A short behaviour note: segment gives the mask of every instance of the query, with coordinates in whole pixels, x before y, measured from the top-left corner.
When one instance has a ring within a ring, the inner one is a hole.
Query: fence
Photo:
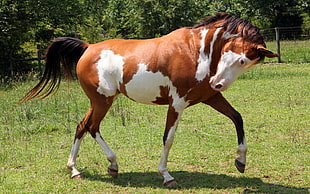
[[[277,62],[296,63],[301,63],[310,62],[310,29],[305,30],[300,27],[278,27],[276,28],[262,29],[261,32],[267,44],[267,47],[273,51],[276,51],[279,55]],[[42,59],[43,59],[42,54],[42,50],[40,46],[41,45],[37,45],[37,57],[28,59],[16,59],[12,56],[12,52],[9,53],[9,61],[4,62],[0,62],[0,64],[8,64],[9,66],[8,70],[11,77],[13,77],[16,70],[15,64],[19,62],[28,61],[36,61],[37,63],[34,68],[38,70],[41,75],[43,70]],[[266,59],[267,62],[274,62],[274,59]]]
[[[22,59],[17,59],[11,54],[14,52],[10,51],[9,54],[9,60],[7,61],[1,62],[0,60],[0,64],[8,64],[8,70],[10,77],[14,77],[15,71],[17,72],[18,71],[14,68],[14,64],[18,63],[19,62],[36,61],[37,63],[37,68],[40,74],[41,75],[42,75],[43,69],[42,61],[43,59],[41,46],[39,45],[37,45],[37,49],[36,50],[37,56],[36,58]]]
[[[275,28],[261,29],[261,34],[263,35],[268,47],[272,50],[277,52],[279,55],[277,62],[296,63],[303,63],[310,62],[310,29],[304,29],[301,27],[277,27]],[[273,60],[267,59],[267,62],[272,61],[273,63]]]

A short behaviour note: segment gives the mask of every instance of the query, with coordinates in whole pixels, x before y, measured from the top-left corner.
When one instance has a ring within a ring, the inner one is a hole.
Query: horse
[[[75,179],[83,178],[76,166],[76,159],[81,142],[87,131],[96,140],[106,155],[109,162],[108,173],[115,179],[118,175],[118,165],[115,154],[100,134],[99,127],[100,123],[118,95],[122,94],[135,102],[154,105],[168,105],[166,124],[163,137],[163,150],[157,170],[164,180],[164,186],[171,187],[177,185],[176,179],[168,173],[167,162],[170,149],[173,143],[174,137],[182,112],[188,107],[201,103],[208,105],[217,111],[223,114],[233,121],[237,132],[238,152],[239,156],[235,160],[235,166],[239,172],[245,173],[247,146],[243,126],[242,116],[230,104],[223,96],[221,92],[226,90],[240,75],[250,69],[265,58],[278,57],[275,53],[267,49],[259,29],[246,20],[224,13],[218,13],[213,16],[206,17],[194,26],[180,28],[164,36],[158,38],[138,40],[134,39],[112,39],[94,44],[89,44],[76,38],[62,37],[52,41],[46,51],[45,58],[45,69],[43,75],[38,84],[19,100],[24,102],[34,98],[43,99],[56,92],[59,87],[63,74],[68,78],[74,77],[74,68],[80,84],[90,101],[90,107],[84,118],[77,126],[75,135],[67,166],[71,171],[71,177]]]

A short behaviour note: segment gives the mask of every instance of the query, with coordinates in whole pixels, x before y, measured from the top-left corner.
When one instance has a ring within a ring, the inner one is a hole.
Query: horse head
[[[209,81],[211,88],[217,91],[223,91],[227,89],[239,76],[250,69],[256,64],[263,61],[265,57],[271,58],[273,57],[277,57],[278,55],[267,49],[262,36],[259,34],[259,30],[251,24],[246,20],[234,17],[230,15],[222,14],[217,17],[222,17],[223,21],[214,27],[221,28],[223,29],[222,38],[224,41],[221,52],[221,56],[218,61],[216,71],[212,73]]]

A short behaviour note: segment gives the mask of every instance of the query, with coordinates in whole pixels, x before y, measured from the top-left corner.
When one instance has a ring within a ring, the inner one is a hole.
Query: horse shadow
[[[277,184],[267,183],[263,181],[259,178],[243,177],[234,177],[222,174],[212,174],[196,172],[178,171],[172,171],[171,174],[177,180],[178,184],[177,189],[182,190],[186,190],[196,188],[222,189],[237,188],[244,188],[243,193],[277,193],[285,191],[285,193],[309,193],[310,187],[302,188],[288,186],[282,185]],[[99,181],[108,182],[119,186],[126,187],[145,188],[143,187],[159,188],[163,188],[162,178],[158,174],[157,172],[131,172],[119,173],[118,178],[114,179],[107,175],[93,174],[94,172],[91,173],[85,169],[82,174],[83,174],[84,179],[95,181]]]

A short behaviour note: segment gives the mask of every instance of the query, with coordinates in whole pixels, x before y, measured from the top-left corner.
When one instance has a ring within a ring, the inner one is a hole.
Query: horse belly
[[[157,104],[156,101],[163,98],[162,93],[163,88],[167,88],[169,81],[168,77],[164,76],[161,72],[155,72],[148,71],[146,70],[147,66],[143,64],[139,64],[139,68],[137,72],[133,75],[132,79],[127,83],[125,85],[126,95],[131,99],[137,102],[145,104]]]

